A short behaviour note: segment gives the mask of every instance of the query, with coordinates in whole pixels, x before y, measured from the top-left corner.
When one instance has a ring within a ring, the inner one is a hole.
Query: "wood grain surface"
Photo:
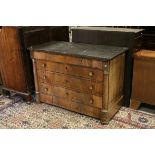
[[[149,51],[143,50],[139,52],[135,55],[134,64],[133,76],[132,89],[132,95],[131,100],[135,100],[141,102],[150,104],[155,105],[155,94],[154,96],[155,90],[155,51]]]

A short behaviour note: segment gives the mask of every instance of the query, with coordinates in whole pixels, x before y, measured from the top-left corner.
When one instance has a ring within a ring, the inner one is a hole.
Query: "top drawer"
[[[78,77],[82,77],[90,79],[97,81],[103,81],[103,71],[91,68],[84,67],[73,65],[65,64],[61,63],[49,62],[50,61],[37,60],[36,64],[37,66],[37,70],[44,70],[52,72],[56,72],[70,75]]]
[[[88,67],[92,68],[97,69],[103,70],[103,66],[109,62],[106,61],[104,62],[99,60],[93,59],[89,59],[81,57],[83,56],[79,57],[64,55],[60,55],[51,53],[47,53],[35,51],[33,52],[31,52],[31,57],[32,59],[43,60],[52,62],[61,63],[73,65]]]

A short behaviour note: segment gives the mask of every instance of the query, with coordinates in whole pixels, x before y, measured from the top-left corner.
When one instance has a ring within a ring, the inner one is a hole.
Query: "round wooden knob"
[[[93,104],[93,99],[92,99],[88,102],[91,104]]]
[[[105,64],[104,67],[107,68],[107,64]]]
[[[44,76],[43,78],[45,81],[46,77],[46,76]]]
[[[44,89],[46,93],[48,90],[48,88],[47,88]]]
[[[93,76],[93,72],[89,72],[89,76]]]
[[[91,90],[94,88],[91,86],[88,88]]]
[[[46,64],[43,64],[40,66],[45,67],[46,67]]]

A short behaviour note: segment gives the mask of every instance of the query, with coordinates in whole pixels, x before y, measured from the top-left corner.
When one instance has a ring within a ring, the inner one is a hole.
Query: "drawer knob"
[[[89,89],[92,90],[93,88],[93,86],[90,86]]]
[[[91,99],[89,103],[92,104],[93,104],[93,99]]]
[[[44,76],[43,78],[45,81],[46,77],[46,76]]]
[[[45,67],[46,67],[46,64],[43,64],[40,66]]]
[[[93,76],[93,72],[89,72],[89,76]]]
[[[47,88],[44,89],[46,93],[48,90],[48,88]]]
[[[107,68],[108,67],[106,63],[104,66],[104,68]]]

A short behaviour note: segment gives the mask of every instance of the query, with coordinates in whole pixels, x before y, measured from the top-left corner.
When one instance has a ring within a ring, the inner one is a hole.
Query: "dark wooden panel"
[[[155,26],[140,26],[144,29],[146,30],[143,32],[143,49],[154,50],[155,50]]]
[[[29,47],[30,46],[39,44],[49,41],[49,37],[48,30],[44,28],[38,28],[40,29],[35,29],[35,32],[34,30],[32,31],[28,31],[24,32],[23,30],[23,35],[25,47]]]
[[[143,44],[143,48],[146,49],[155,50],[155,31],[152,33],[148,34],[144,34]]]
[[[26,28],[22,27],[20,28],[23,32],[24,38],[23,36],[25,45],[27,47],[34,45],[36,45],[44,43],[52,40],[59,41],[69,41],[69,31],[67,26],[42,26],[40,27],[32,27],[32,28],[30,27]]]
[[[130,49],[132,49],[135,37],[136,38],[141,38],[138,36],[141,36],[141,31],[142,33],[143,29],[136,29],[120,28],[102,27],[80,27],[76,28],[73,28],[72,31],[72,40],[73,42],[84,43],[94,44],[105,45],[119,46],[123,47],[127,47]]]
[[[49,40],[64,41],[69,41],[69,27],[65,26],[58,26],[56,27],[50,27],[48,31],[49,31]]]

